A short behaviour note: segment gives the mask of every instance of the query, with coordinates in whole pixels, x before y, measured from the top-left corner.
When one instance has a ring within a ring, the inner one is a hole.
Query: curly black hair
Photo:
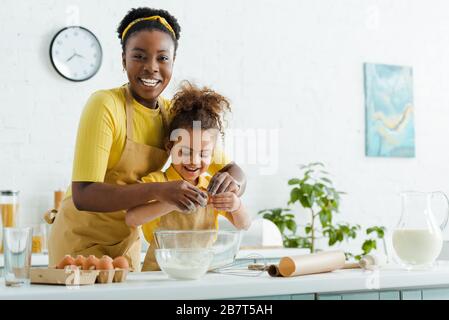
[[[183,81],[180,86],[180,90],[177,91],[173,98],[172,107],[170,111],[172,118],[169,128],[170,135],[175,130],[180,128],[189,129],[193,128],[194,121],[200,121],[201,125],[201,129],[205,130],[210,129],[217,129],[224,137],[224,128],[223,117],[226,112],[231,111],[230,102],[227,98],[207,87],[199,87],[187,81]]]
[[[122,49],[125,52],[126,43],[130,36],[135,33],[142,30],[159,30],[166,33],[170,35],[174,42],[175,46],[175,53],[178,46],[178,42],[180,35],[181,28],[176,18],[168,12],[164,10],[145,7],[131,9],[125,16],[120,23],[117,29],[118,36],[121,41]],[[173,29],[175,33],[175,35],[170,31],[162,24],[158,20],[148,21],[142,21],[136,24],[130,28],[126,34],[124,39],[122,41],[122,36],[123,32],[127,27],[130,23],[137,19],[142,18],[153,16],[157,15],[163,17]]]

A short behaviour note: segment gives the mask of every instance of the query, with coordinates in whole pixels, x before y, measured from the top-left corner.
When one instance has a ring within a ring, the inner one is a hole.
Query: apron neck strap
[[[129,87],[129,85],[126,85],[125,95],[126,101],[126,134],[127,138],[133,140],[133,121],[132,123],[133,117],[133,113],[132,98],[131,93]]]
[[[161,103],[159,105],[159,102],[163,100],[162,99],[158,99],[158,102],[160,110],[162,118],[164,129],[166,133],[167,134],[168,134],[169,124],[169,119],[168,112],[165,107],[163,103]]]

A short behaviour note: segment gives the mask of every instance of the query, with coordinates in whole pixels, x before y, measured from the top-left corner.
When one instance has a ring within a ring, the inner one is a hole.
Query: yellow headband
[[[152,17],[139,18],[131,22],[125,29],[122,34],[122,41],[123,41],[127,33],[131,27],[138,23],[142,21],[154,21],[154,20],[158,21],[170,31],[176,39],[176,35],[173,29],[170,25],[166,20],[166,19],[160,16],[150,16]]]

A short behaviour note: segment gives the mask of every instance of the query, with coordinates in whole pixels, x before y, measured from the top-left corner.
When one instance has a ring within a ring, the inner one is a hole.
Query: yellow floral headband
[[[176,35],[173,29],[170,25],[166,20],[166,19],[160,16],[149,16],[151,17],[139,18],[131,22],[125,29],[122,34],[122,41],[123,41],[127,33],[131,27],[138,23],[142,21],[158,21],[170,31],[176,39]]]

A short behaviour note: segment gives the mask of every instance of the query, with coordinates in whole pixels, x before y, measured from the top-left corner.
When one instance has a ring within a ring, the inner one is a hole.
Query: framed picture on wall
[[[414,116],[413,91],[413,73],[411,67],[380,64],[364,63],[366,123],[366,156],[375,157],[415,157],[415,139]]]

